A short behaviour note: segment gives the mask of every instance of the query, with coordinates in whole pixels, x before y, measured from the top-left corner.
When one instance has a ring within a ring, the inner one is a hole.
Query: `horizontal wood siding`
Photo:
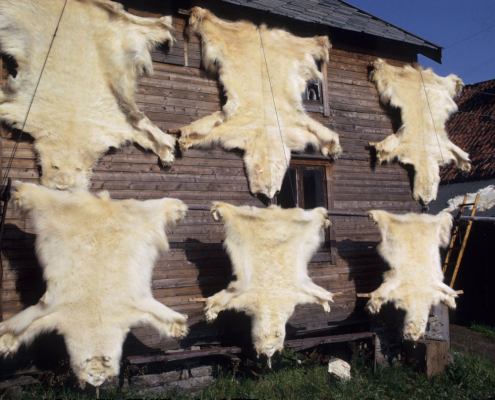
[[[344,151],[343,160],[325,162],[332,174],[329,178],[331,197],[329,206],[340,211],[362,211],[380,209],[401,213],[418,209],[412,200],[407,171],[398,165],[374,166],[365,160],[370,157],[369,141],[380,141],[393,132],[393,116],[388,109],[380,104],[375,86],[368,81],[368,67],[374,56],[340,50],[335,43],[327,67],[330,117],[324,117],[322,113],[310,113],[314,118],[339,133]],[[207,211],[189,211],[181,224],[167,232],[172,249],[158,260],[153,275],[153,294],[162,303],[188,315],[191,328],[191,334],[180,343],[173,339],[160,339],[154,330],[142,326],[132,330],[134,337],[126,342],[125,354],[136,354],[214,342],[234,342],[237,337],[249,336],[249,318],[232,313],[207,326],[203,314],[203,303],[190,303],[189,297],[207,297],[226,287],[232,278],[230,262],[222,246],[224,236],[222,225],[214,222]],[[263,205],[250,194],[240,151],[206,150],[190,150],[169,168],[160,168],[157,156],[132,144],[106,154],[95,169],[91,187],[93,191],[108,190],[114,199],[148,199],[166,197],[178,198],[190,204],[209,204],[216,199],[237,205]],[[299,306],[288,324],[288,336],[313,332],[335,326],[366,321],[367,317],[363,310],[365,302],[356,299],[355,293],[373,291],[380,283],[384,266],[375,250],[379,237],[378,231],[368,219],[353,217],[332,217],[338,264],[332,265],[330,252],[317,252],[309,267],[309,273],[315,283],[331,291],[343,292],[336,299],[330,314],[325,316],[320,306]],[[187,57],[184,56],[184,18],[174,18],[176,43],[170,52],[153,51],[155,76],[142,79],[137,90],[136,99],[141,110],[164,131],[186,125],[221,108],[222,91],[215,77],[200,69],[200,43],[194,36],[187,44]],[[34,254],[35,231],[29,218],[24,219],[9,207],[3,241],[3,316],[6,320],[38,300],[45,290],[41,269]],[[29,135],[23,135],[14,159],[9,177],[27,182],[39,183],[39,171]],[[4,173],[17,136],[4,129],[2,156]],[[391,60],[396,66],[403,63]]]

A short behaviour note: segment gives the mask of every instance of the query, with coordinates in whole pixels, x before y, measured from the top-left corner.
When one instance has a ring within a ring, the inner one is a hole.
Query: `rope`
[[[291,178],[289,170],[289,163],[286,156],[285,151],[285,146],[281,129],[276,105],[270,76],[266,58],[261,32],[261,28],[258,28],[264,59],[266,68],[272,96],[274,106],[278,125],[281,140],[282,144],[282,149],[286,163],[287,171],[287,175],[288,175],[294,204],[297,208],[297,203]]]
[[[429,101],[425,85],[423,78],[421,69],[419,69],[421,79],[423,86],[424,91],[431,117],[437,140],[442,161],[442,162],[445,166],[445,162],[443,156],[439,139],[434,120],[433,115]],[[448,178],[447,177],[447,181],[452,200],[454,207],[456,207],[454,198],[451,186]]]
[[[11,155],[9,159],[8,165],[5,173],[2,179],[2,191],[0,197],[2,197],[4,193],[5,189],[5,183],[8,177],[14,157],[16,152],[30,112],[33,103],[44,71],[50,52],[62,18],[64,12],[67,4],[67,0],[65,2],[62,10],[54,33],[51,42],[39,77],[31,100],[18,138],[15,144]]]

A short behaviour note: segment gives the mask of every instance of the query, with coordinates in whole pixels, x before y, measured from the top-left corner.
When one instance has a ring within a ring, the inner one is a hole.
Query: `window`
[[[327,73],[327,66],[326,62],[322,62],[318,64],[318,68],[322,73],[323,77],[323,81],[313,80],[309,81],[302,95],[303,103],[305,108],[307,112],[323,113],[325,117],[330,115],[329,102],[328,90]]]
[[[280,192],[277,196],[277,203],[283,208],[292,208],[297,206],[304,209],[312,209],[318,207],[326,207],[327,202],[325,166],[301,165],[291,165],[284,178]]]
[[[304,101],[316,101],[321,104],[321,97],[320,82],[317,80],[313,80],[308,83],[308,84],[302,96]]]
[[[285,176],[279,193],[275,198],[275,203],[279,205],[283,208],[290,208],[299,207],[307,210],[319,207],[330,208],[329,194],[328,179],[331,172],[331,167],[328,162],[293,159],[289,168]],[[331,251],[331,237],[333,237],[333,233],[329,227],[325,235],[325,242],[322,246],[321,250],[326,252]],[[332,250],[332,263],[334,263],[335,257]]]

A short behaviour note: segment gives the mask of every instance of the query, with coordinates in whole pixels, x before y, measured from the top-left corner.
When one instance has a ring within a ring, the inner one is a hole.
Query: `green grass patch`
[[[371,368],[361,365],[353,365],[351,372],[353,379],[348,382],[341,382],[328,374],[326,365],[312,365],[308,363],[284,368],[263,374],[256,380],[239,372],[234,375],[232,372],[221,374],[213,385],[203,391],[200,398],[205,399],[231,399],[235,398],[258,399],[404,399],[452,399],[487,398],[495,396],[495,365],[488,360],[454,351],[454,362],[448,366],[444,373],[429,380],[423,373],[416,373],[401,363],[389,368],[378,367],[376,373],[372,373]]]
[[[472,322],[470,328],[472,330],[477,332],[482,333],[488,337],[495,340],[495,327],[481,323]]]
[[[495,365],[489,360],[453,350],[454,362],[449,365],[444,373],[429,380],[424,373],[417,373],[400,362],[389,368],[378,367],[376,373],[372,373],[370,365],[352,365],[352,381],[342,382],[328,374],[326,364],[305,360],[301,364],[297,364],[297,355],[284,350],[284,357],[274,364],[274,369],[258,373],[258,379],[247,373],[240,370],[223,369],[214,384],[206,389],[198,396],[183,396],[174,398],[193,399],[231,399],[235,398],[256,399],[429,399],[483,399],[495,397]],[[22,399],[93,399],[94,395],[78,392],[66,384],[52,386],[45,382],[41,385],[26,387],[22,395]],[[130,393],[110,393],[101,391],[100,399],[141,398]],[[157,395],[145,398],[161,398]]]

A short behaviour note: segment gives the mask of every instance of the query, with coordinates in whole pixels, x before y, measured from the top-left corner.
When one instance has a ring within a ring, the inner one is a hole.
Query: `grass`
[[[256,380],[239,373],[235,376],[232,372],[221,374],[213,385],[203,391],[201,395],[202,399],[238,398],[255,399],[417,399],[456,399],[487,398],[495,396],[495,365],[488,360],[453,351],[455,362],[450,364],[445,372],[439,376],[428,380],[424,374],[413,372],[410,368],[399,363],[390,368],[377,368],[376,374],[372,373],[369,367],[358,365],[352,367],[353,380],[346,382],[341,382],[328,374],[326,365],[295,365],[265,374]]]
[[[472,330],[477,332],[482,333],[488,337],[495,340],[495,327],[481,323],[472,322],[470,328]]]
[[[495,397],[495,365],[488,360],[466,354],[461,352],[453,351],[454,362],[449,365],[444,373],[430,380],[422,373],[415,373],[408,367],[400,363],[390,368],[377,368],[376,374],[372,373],[369,365],[353,365],[351,371],[353,378],[350,382],[341,382],[327,373],[327,365],[306,360],[297,365],[297,355],[284,350],[284,357],[279,360],[272,371],[266,371],[262,374],[258,374],[258,380],[236,369],[233,371],[224,369],[217,378],[216,382],[197,396],[192,397],[184,396],[179,398],[224,399],[240,398],[253,399],[417,399],[479,399]],[[51,386],[46,384],[27,387],[22,395],[22,399],[86,399],[95,398],[94,394],[87,394],[74,391],[66,385]],[[131,393],[101,392],[100,399],[116,399],[133,398]],[[158,395],[146,398],[160,398]]]

